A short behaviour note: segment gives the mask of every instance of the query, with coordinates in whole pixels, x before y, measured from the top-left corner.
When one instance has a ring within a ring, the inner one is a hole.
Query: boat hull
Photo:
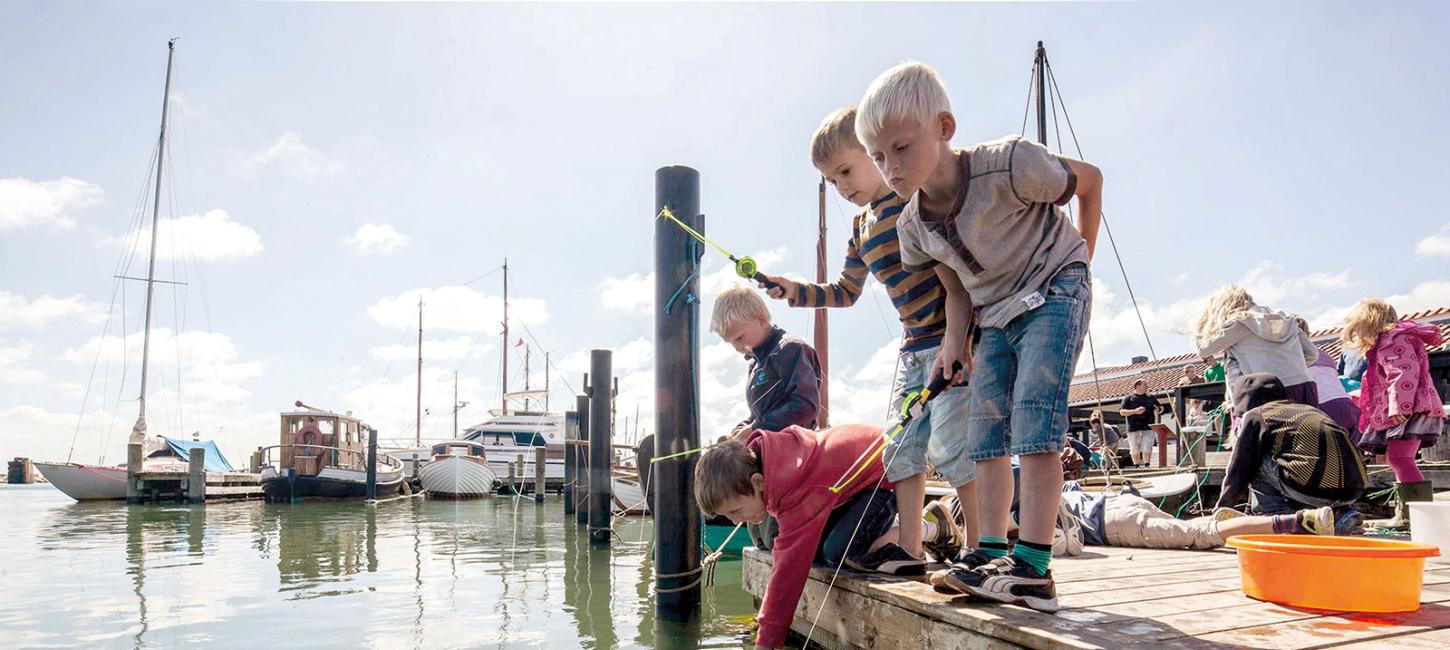
[[[448,457],[427,462],[420,470],[421,485],[430,497],[463,499],[483,497],[492,493],[498,485],[497,475],[488,464],[472,460],[467,457]]]
[[[52,485],[70,497],[79,501],[112,500],[124,500],[126,496],[127,469],[123,466],[101,466],[76,463],[57,463],[36,461],[34,465]],[[144,464],[145,471],[161,472],[166,471],[188,471],[186,464],[173,462],[162,459],[153,459]]]
[[[366,473],[358,470],[350,470],[328,467],[315,476],[304,476],[293,474],[264,473],[261,484],[266,500],[274,502],[286,502],[296,499],[311,498],[354,499],[367,497]],[[381,497],[398,493],[404,484],[400,469],[385,472],[379,471],[377,479],[377,494]]]
[[[644,515],[650,513],[650,506],[639,483],[630,479],[615,476],[612,477],[611,498],[616,513],[627,515]]]

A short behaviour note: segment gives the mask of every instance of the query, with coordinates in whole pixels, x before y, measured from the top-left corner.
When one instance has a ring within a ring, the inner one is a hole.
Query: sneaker
[[[1311,534],[1316,535],[1335,535],[1335,517],[1332,507],[1326,506],[1319,508],[1302,510],[1297,513],[1301,526]]]
[[[1234,509],[1225,507],[1219,507],[1212,512],[1213,522],[1224,522],[1238,517],[1245,516],[1244,513]]]
[[[1060,609],[1055,592],[1055,584],[1050,570],[1044,574],[1040,574],[1030,565],[1009,555],[994,560],[986,565],[970,571],[954,570],[945,576],[945,584],[953,589],[981,598],[1003,603],[1019,605],[1043,612],[1054,613]]]
[[[1054,531],[1052,546],[1052,553],[1054,557],[1069,556],[1075,556],[1082,553],[1084,542],[1084,537],[1081,523],[1064,501],[1060,500],[1056,527]]]
[[[939,499],[927,504],[922,513],[923,520],[934,523],[937,534],[931,538],[923,538],[923,546],[941,561],[947,561],[959,553],[964,541],[964,536],[960,527],[951,512],[950,504],[946,503],[947,499]]]
[[[883,573],[896,576],[919,576],[925,573],[926,563],[924,559],[914,557],[899,545],[892,543],[888,543],[875,550],[855,558],[846,558],[845,565],[856,570]]]
[[[975,549],[963,547],[952,560],[950,567],[932,572],[928,577],[928,581],[935,590],[941,593],[959,593],[958,591],[946,585],[945,579],[948,574],[956,570],[964,570],[969,571],[987,564],[993,559]]]
[[[1337,514],[1334,527],[1335,534],[1342,535],[1362,535],[1364,531],[1364,515],[1353,507],[1349,507]]]

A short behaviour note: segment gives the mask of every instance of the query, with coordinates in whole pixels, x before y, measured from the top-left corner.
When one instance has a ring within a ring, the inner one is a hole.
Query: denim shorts
[[[1044,303],[998,328],[983,328],[974,355],[974,366],[970,382],[973,388],[968,419],[968,456],[975,461],[1018,455],[1062,452],[1068,425],[1068,392],[1087,326],[1091,303],[1091,278],[1086,264],[1072,263],[1057,272],[1040,292]]]
[[[965,485],[975,478],[975,462],[967,457],[966,431],[967,425],[966,415],[971,393],[969,385],[951,387],[929,401],[920,416],[916,417],[889,444],[882,456],[887,480],[896,482],[928,471],[927,460],[954,487]],[[901,416],[901,405],[907,393],[921,390],[927,384],[939,345],[924,350],[901,353],[894,383],[892,404],[885,431],[888,435],[894,430]]]

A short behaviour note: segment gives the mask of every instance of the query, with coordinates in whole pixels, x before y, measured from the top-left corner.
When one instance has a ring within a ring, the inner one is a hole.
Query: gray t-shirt
[[[909,271],[927,269],[942,261],[956,271],[978,311],[981,327],[1000,327],[1040,304],[1040,291],[1060,269],[1074,262],[1088,263],[1087,243],[1058,206],[1065,205],[1075,193],[1077,178],[1065,161],[1039,144],[1015,135],[958,151],[965,185],[947,219],[933,223],[922,220],[918,192],[906,205],[897,224],[903,266]]]

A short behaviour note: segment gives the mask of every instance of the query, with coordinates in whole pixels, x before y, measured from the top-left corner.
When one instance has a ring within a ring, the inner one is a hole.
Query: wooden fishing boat
[[[302,410],[281,413],[281,444],[258,450],[262,488],[268,501],[283,502],[304,498],[367,498],[366,444],[372,428],[351,414],[340,414],[306,405],[299,401],[295,405]],[[382,496],[396,494],[405,490],[402,462],[378,453],[376,472],[377,495]],[[279,453],[275,463],[270,460],[273,449]]]

